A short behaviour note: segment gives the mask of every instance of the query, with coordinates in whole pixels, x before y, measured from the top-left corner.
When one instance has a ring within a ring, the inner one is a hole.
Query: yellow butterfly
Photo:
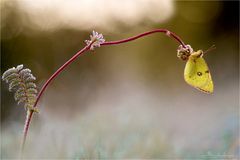
[[[183,52],[178,52],[179,59],[180,58],[187,61],[184,71],[184,78],[187,83],[192,86],[206,93],[213,93],[214,87],[210,72],[208,66],[203,57],[204,53],[205,53],[213,49],[213,45],[210,49],[204,52],[201,50],[194,52],[190,50],[188,51],[190,52],[186,52],[186,50]]]

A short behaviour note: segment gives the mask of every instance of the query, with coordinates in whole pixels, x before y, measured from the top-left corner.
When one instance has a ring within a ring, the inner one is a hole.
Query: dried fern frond
[[[34,110],[32,111],[38,112],[36,108],[34,107],[33,106],[36,100],[38,91],[37,92],[37,87],[35,83],[34,82],[36,79],[32,74],[30,69],[26,68],[24,69],[22,64],[15,67],[11,68],[4,72],[2,76],[2,80],[9,84],[9,91],[11,92],[15,92],[14,95],[15,100],[19,103],[17,104],[24,104],[25,109],[30,110]]]

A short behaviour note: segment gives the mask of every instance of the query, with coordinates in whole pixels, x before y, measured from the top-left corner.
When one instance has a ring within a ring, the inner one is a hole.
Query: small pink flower
[[[101,44],[105,42],[105,39],[104,39],[102,34],[100,34],[97,32],[93,31],[92,34],[91,36],[90,34],[90,40],[85,40],[85,42],[87,45],[91,44],[91,45],[90,49],[93,50],[94,50],[95,47],[100,47]]]
[[[192,47],[188,44],[184,46],[186,47],[185,48],[181,45],[178,47],[177,52],[179,53],[180,52],[184,52],[185,53],[186,52],[191,54],[193,51]]]

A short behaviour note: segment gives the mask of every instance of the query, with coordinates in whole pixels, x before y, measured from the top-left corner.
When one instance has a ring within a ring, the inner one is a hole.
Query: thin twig
[[[86,51],[90,49],[91,45],[92,44],[85,46],[83,49],[78,52],[63,65],[45,82],[38,95],[34,105],[33,107],[37,107],[37,104],[40,98],[47,87],[54,78],[58,75],[59,75],[62,70],[63,70],[72,62],[79,56]],[[21,151],[23,152],[26,140],[26,139],[28,132],[28,131],[30,124],[31,119],[33,115],[34,110],[28,110],[27,113],[26,119],[23,132],[23,139],[21,147]]]
[[[37,105],[43,93],[46,89],[47,87],[64,69],[81,55],[85,52],[89,50],[91,46],[94,42],[92,42],[79,51],[71,58],[65,63],[56,71],[52,75],[44,84],[41,89],[38,95],[34,105],[33,107],[37,107]],[[179,43],[185,48],[186,48],[185,44],[181,39],[181,38],[174,33],[166,29],[157,29],[155,30],[149,31],[126,39],[115,41],[111,41],[102,43],[101,46],[106,45],[114,45],[129,42],[137,39],[157,32],[164,33],[168,36],[171,37]],[[25,124],[24,126],[22,146],[21,145],[22,154],[24,149],[24,148],[28,132],[30,124],[33,114],[34,110],[29,110],[27,113]]]
[[[124,43],[135,40],[142,37],[155,33],[160,32],[160,33],[164,33],[168,36],[173,38],[178,42],[185,48],[186,48],[185,44],[179,36],[178,36],[174,33],[166,29],[157,29],[155,30],[154,30],[146,32],[143,33],[129,38],[121,40],[115,41],[111,41],[102,43],[101,46],[104,45],[112,45]]]

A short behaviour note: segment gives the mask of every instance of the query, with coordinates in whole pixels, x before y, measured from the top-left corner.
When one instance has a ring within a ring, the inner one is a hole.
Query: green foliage
[[[23,104],[25,108],[24,109],[38,111],[33,107],[37,97],[37,93],[38,93],[36,84],[34,82],[36,79],[32,74],[30,69],[26,68],[24,70],[23,65],[19,65],[15,68],[16,67],[11,68],[4,72],[2,76],[2,80],[9,84],[9,91],[11,92],[15,92],[14,95],[15,100],[19,103],[17,104]]]

